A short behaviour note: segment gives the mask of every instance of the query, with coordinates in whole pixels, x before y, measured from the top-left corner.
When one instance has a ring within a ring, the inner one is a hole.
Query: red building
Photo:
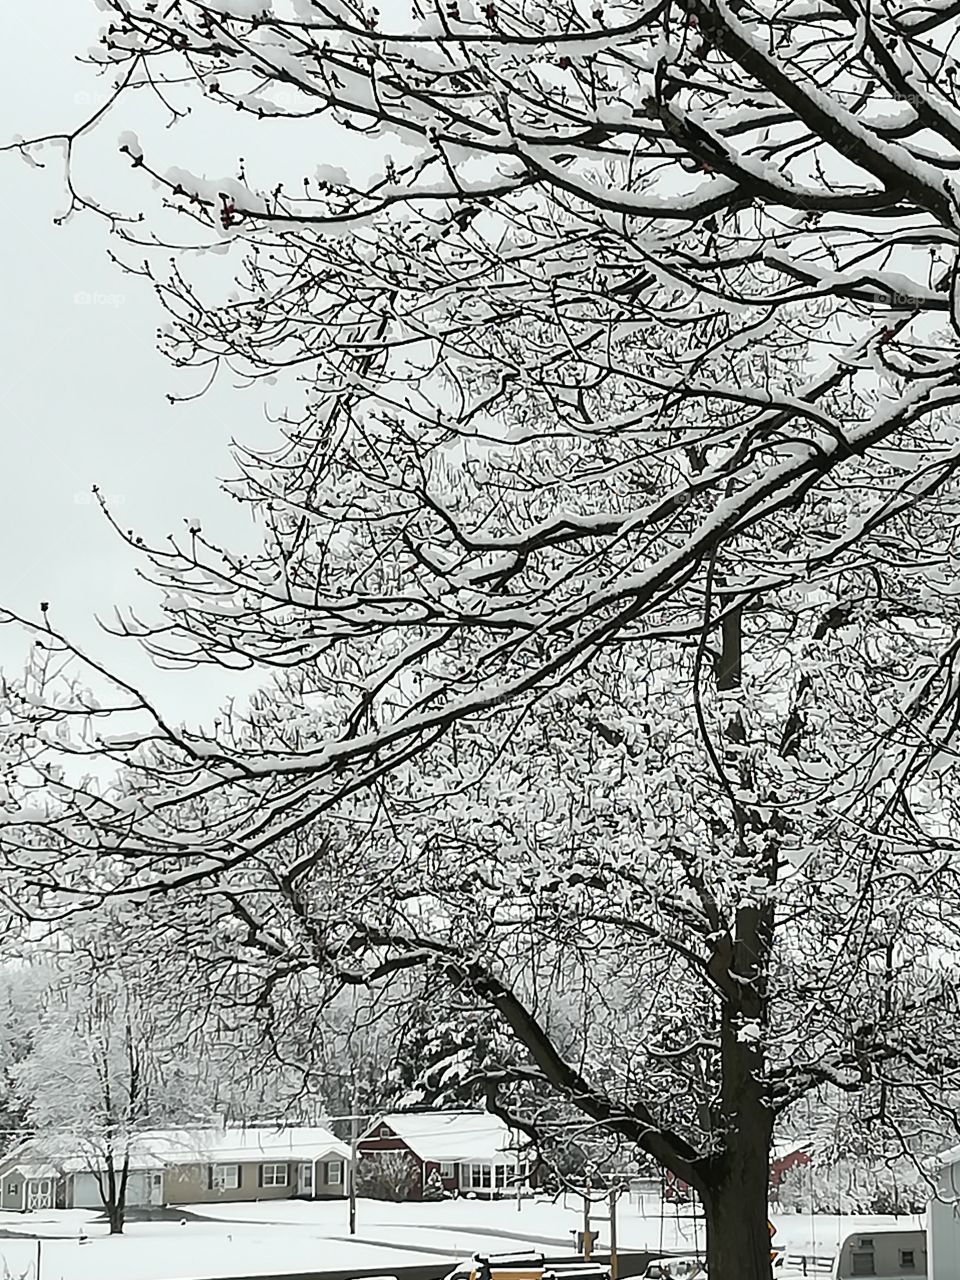
[[[786,1173],[791,1169],[810,1163],[809,1143],[794,1141],[785,1141],[773,1145],[771,1153],[769,1171],[769,1189],[770,1199],[776,1202],[779,1198],[779,1188]],[[663,1199],[672,1203],[686,1203],[692,1199],[692,1188],[667,1170],[664,1176]]]
[[[811,1159],[809,1147],[809,1143],[784,1142],[774,1145],[771,1155],[770,1170],[770,1195],[772,1199],[777,1199],[780,1186],[785,1174],[795,1167],[809,1164]]]
[[[407,1113],[393,1113],[379,1117],[366,1131],[357,1142],[358,1160],[363,1162],[388,1152],[404,1152],[412,1158],[419,1176],[411,1198],[421,1199],[427,1182],[436,1170],[445,1191],[491,1198],[516,1194],[517,1188],[529,1186],[531,1170],[528,1160],[518,1145],[518,1136],[496,1117],[484,1112],[462,1111],[424,1111]]]

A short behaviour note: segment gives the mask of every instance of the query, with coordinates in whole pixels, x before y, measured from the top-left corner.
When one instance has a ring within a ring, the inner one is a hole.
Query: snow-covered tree
[[[132,1153],[138,1134],[153,1127],[207,1125],[231,1118],[229,1103],[239,1100],[238,1075],[244,1082],[243,1096],[249,1106],[265,1076],[266,1053],[229,1067],[246,1046],[219,1021],[208,988],[196,981],[191,955],[164,946],[163,917],[115,900],[92,919],[81,912],[57,921],[56,929],[34,929],[18,946],[36,975],[29,1045],[8,1068],[16,1099],[32,1143],[54,1163],[79,1156],[95,1178],[112,1234],[123,1230]],[[189,913],[178,924],[178,942],[190,918]]]
[[[82,1155],[96,1179],[112,1235],[123,1231],[131,1149],[137,1131],[145,1129],[153,1118],[163,1086],[163,1065],[185,1050],[162,1036],[157,1008],[151,1006],[151,992],[132,981],[110,949],[88,939],[85,946],[73,950],[62,983],[48,988],[30,1052],[13,1069],[17,1091],[29,1125],[50,1149],[52,1157]]]
[[[310,1092],[301,1073],[270,1052],[255,1025],[249,1025],[241,1002],[242,988],[234,983],[228,1008],[218,1009],[212,989],[216,974],[199,974],[190,957],[162,945],[169,932],[143,908],[132,913],[120,902],[93,920],[68,920],[22,947],[33,959],[35,996],[28,1043],[5,1065],[24,1137],[54,1165],[79,1156],[94,1177],[112,1234],[124,1228],[130,1174],[139,1136],[152,1129],[299,1119]],[[321,1109],[314,1098],[308,1118],[312,1123]],[[185,920],[178,921],[177,941],[182,943]]]
[[[374,1199],[393,1201],[404,1201],[410,1199],[415,1191],[419,1189],[420,1177],[418,1166],[410,1153],[403,1151],[384,1151],[380,1152],[365,1152],[358,1162],[356,1175],[358,1194]]]
[[[768,1278],[767,1155],[775,1120],[813,1090],[884,1090],[887,1101],[953,1123],[943,1104],[958,1076],[955,717],[957,713],[958,215],[952,175],[960,161],[953,5],[762,4],[757,0],[651,0],[650,4],[419,3],[385,17],[350,0],[183,0],[166,10],[139,0],[98,0],[110,16],[100,56],[124,86],[161,85],[164,102],[266,116],[328,117],[382,139],[383,172],[367,186],[326,166],[203,182],[125,134],[120,147],[214,247],[243,254],[235,300],[205,303],[184,259],[168,274],[146,263],[172,316],[163,343],[176,364],[279,380],[287,402],[279,447],[244,454],[235,494],[264,524],[263,555],[234,555],[196,522],[149,552],[149,572],[164,590],[164,620],[128,625],[166,659],[271,670],[271,684],[204,731],[175,727],[127,684],[93,705],[80,688],[11,690],[5,865],[49,909],[68,895],[218,893],[233,924],[193,943],[238,954],[278,1006],[426,968],[459,1010],[495,1012],[506,1040],[473,1065],[490,1101],[533,1136],[579,1112],[586,1128],[651,1156],[696,1189],[705,1206],[712,1280]],[[59,729],[62,752],[97,751],[123,771],[115,789],[50,770]],[[113,226],[132,243],[167,225],[155,212]],[[577,1003],[576,1029],[546,998],[561,981]],[[71,650],[49,611],[42,622],[44,653]],[[49,809],[21,803],[33,775]],[[68,163],[97,129],[67,138]]]
[[[433,1168],[424,1183],[422,1195],[423,1200],[429,1202],[434,1202],[439,1201],[445,1198],[445,1190],[438,1168]]]
[[[0,1088],[0,1152],[5,1152],[22,1138],[27,1130],[27,1118],[24,1101],[18,1090],[15,1073],[19,1064],[30,1055],[42,1013],[42,1003],[55,976],[40,958],[28,959],[9,956],[0,966]]]
[[[129,1008],[119,992],[104,991],[85,1009],[50,1010],[41,1025],[33,1050],[16,1068],[17,1089],[29,1124],[40,1134],[50,1135],[52,1157],[80,1154],[94,1174],[112,1234],[123,1232],[131,1145],[135,1131],[144,1127],[148,1106],[149,1087],[146,1078],[145,1043],[135,1026]]]

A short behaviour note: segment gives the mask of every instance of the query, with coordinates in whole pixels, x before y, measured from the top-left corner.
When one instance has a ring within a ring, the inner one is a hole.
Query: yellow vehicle
[[[546,1265],[542,1254],[531,1251],[500,1255],[475,1254],[473,1258],[461,1261],[443,1280],[539,1280]]]
[[[532,1251],[507,1254],[475,1254],[472,1259],[461,1261],[443,1280],[610,1280],[610,1268],[578,1260],[568,1262],[548,1262],[541,1253]]]

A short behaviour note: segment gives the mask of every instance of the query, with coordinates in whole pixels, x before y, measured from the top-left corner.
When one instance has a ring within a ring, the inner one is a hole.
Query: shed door
[[[50,1178],[40,1178],[38,1179],[29,1179],[27,1188],[26,1206],[28,1210],[53,1209],[54,1187],[54,1180]]]

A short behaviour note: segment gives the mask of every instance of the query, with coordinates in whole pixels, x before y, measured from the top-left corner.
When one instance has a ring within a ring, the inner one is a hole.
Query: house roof
[[[59,1172],[52,1164],[31,1163],[27,1161],[18,1164],[8,1172],[17,1174],[24,1179],[55,1178],[59,1177]]]
[[[314,1160],[330,1155],[343,1160],[350,1159],[350,1148],[326,1128],[301,1126],[288,1128],[243,1128],[156,1130],[137,1135],[133,1150],[155,1157],[163,1164],[249,1162],[274,1159],[280,1161],[292,1159]]]
[[[770,1152],[770,1158],[772,1162],[781,1161],[798,1154],[809,1154],[812,1144],[809,1140],[799,1139],[787,1139],[773,1143]]]
[[[369,1137],[380,1127],[386,1125],[401,1139],[420,1160],[433,1162],[490,1161],[517,1158],[518,1136],[498,1118],[488,1113],[460,1111],[431,1111],[414,1113],[391,1113],[381,1116],[364,1136]]]
[[[323,1127],[264,1128],[223,1127],[142,1131],[134,1135],[129,1143],[130,1167],[134,1171],[159,1170],[168,1165],[300,1160],[316,1160],[329,1156],[342,1160],[349,1159],[351,1149]],[[53,1165],[62,1173],[85,1171],[97,1166],[97,1141],[64,1134],[42,1136],[26,1140],[7,1155],[4,1162],[13,1161],[17,1167],[31,1170],[29,1176],[45,1176],[32,1171],[41,1165]]]

